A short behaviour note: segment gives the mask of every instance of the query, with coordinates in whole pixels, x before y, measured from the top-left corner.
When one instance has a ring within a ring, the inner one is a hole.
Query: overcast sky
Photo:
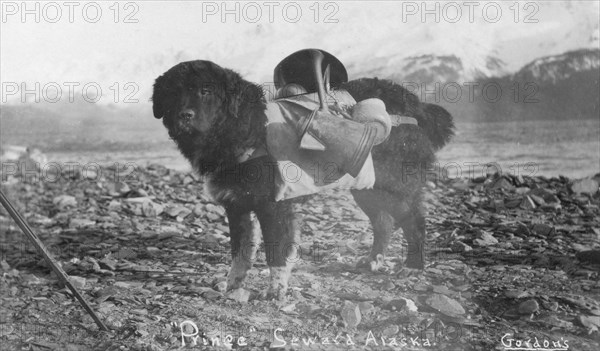
[[[237,70],[253,81],[268,79],[276,63],[295,50],[308,47],[320,47],[337,55],[343,60],[368,62],[370,57],[386,55],[455,54],[464,60],[485,52],[504,61],[508,70],[515,70],[535,58],[598,44],[599,1],[545,2],[473,2],[427,2],[424,9],[421,1],[388,2],[364,1],[315,2],[311,1],[283,2],[228,2],[225,9],[221,7],[221,1],[74,2],[73,6],[60,2],[27,2],[24,9],[21,2],[2,1],[2,12],[0,42],[0,79],[5,87],[7,83],[55,82],[61,85],[71,82],[97,82],[105,89],[117,82],[121,87],[128,82],[136,82],[144,95],[151,86],[153,79],[177,62],[192,59],[208,59]]]

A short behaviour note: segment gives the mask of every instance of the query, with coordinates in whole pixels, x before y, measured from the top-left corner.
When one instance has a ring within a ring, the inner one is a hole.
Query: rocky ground
[[[304,206],[302,256],[296,266],[286,302],[265,301],[255,298],[266,285],[268,270],[262,254],[252,270],[244,289],[224,294],[224,283],[230,260],[227,224],[223,209],[211,203],[196,176],[153,165],[142,169],[110,167],[50,172],[3,179],[3,190],[57,259],[111,331],[102,333],[67,288],[63,287],[6,212],[0,209],[1,270],[0,299],[0,350],[162,350],[206,348],[202,342],[219,344],[212,349],[265,349],[284,345],[284,349],[342,350],[347,349],[460,350],[504,350],[510,348],[600,350],[600,197],[597,178],[575,181],[564,178],[524,177],[491,175],[485,178],[429,181],[425,200],[428,210],[427,268],[420,274],[408,274],[400,267],[406,248],[401,231],[395,234],[383,270],[375,272],[354,268],[359,257],[367,254],[372,236],[367,219],[355,205],[349,193],[341,191],[316,196]]]

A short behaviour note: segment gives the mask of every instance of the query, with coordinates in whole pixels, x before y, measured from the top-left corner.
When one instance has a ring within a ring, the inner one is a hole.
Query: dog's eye
[[[200,95],[202,96],[206,96],[212,94],[212,90],[209,88],[201,88],[200,91]]]

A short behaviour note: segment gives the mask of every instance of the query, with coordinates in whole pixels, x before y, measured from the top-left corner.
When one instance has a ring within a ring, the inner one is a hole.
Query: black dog
[[[292,266],[290,261],[297,253],[299,234],[296,215],[300,200],[274,201],[275,181],[273,174],[274,159],[267,155],[243,161],[243,152],[264,145],[266,132],[265,101],[261,87],[244,80],[236,73],[208,61],[191,61],[178,64],[156,79],[152,100],[154,117],[160,118],[182,153],[199,173],[206,176],[208,191],[216,201],[225,207],[229,222],[233,262],[228,277],[228,290],[239,288],[254,260],[261,229],[267,260],[271,274],[267,297],[282,299],[285,295]],[[393,128],[390,137],[372,150],[376,179],[374,189],[352,191],[355,200],[368,216],[373,227],[374,241],[370,255],[358,263],[378,268],[394,229],[401,227],[409,245],[405,267],[420,269],[424,267],[425,220],[421,197],[424,173],[434,161],[434,151],[442,147],[454,133],[451,114],[439,106],[420,103],[417,97],[400,86],[389,81],[374,79],[359,79],[342,85],[358,101],[374,97],[384,100],[389,113],[415,117],[420,125],[402,125]]]

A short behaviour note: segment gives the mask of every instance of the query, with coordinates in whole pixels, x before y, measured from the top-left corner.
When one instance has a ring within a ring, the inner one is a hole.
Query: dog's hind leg
[[[408,245],[404,266],[409,269],[423,269],[425,264],[425,250],[426,228],[425,216],[420,194],[413,199],[412,203],[409,207],[409,211],[395,214],[399,226],[403,228],[403,233]]]
[[[287,291],[288,283],[294,263],[298,258],[298,249],[299,230],[296,218],[296,213],[298,204],[288,201],[270,202],[255,211],[261,226],[265,248],[267,263],[270,269],[270,281],[269,286],[265,294],[266,299],[272,299],[283,300]]]
[[[369,218],[373,229],[374,238],[371,253],[366,257],[361,258],[357,264],[358,267],[366,267],[371,269],[371,271],[376,271],[383,266],[383,259],[392,234],[395,228],[395,220],[391,212],[394,199],[389,193],[379,190],[353,190],[352,193],[355,200],[359,206]]]
[[[356,190],[352,191],[355,200],[361,209],[366,213],[370,220],[373,228],[374,240],[371,252],[367,257],[359,260],[358,266],[366,266],[375,271],[383,265],[383,259],[393,231],[401,226],[408,244],[405,266],[412,269],[422,269],[424,265],[425,221],[422,208],[420,204],[420,196],[413,194],[409,203],[398,194],[383,190],[371,189],[369,190]]]
[[[228,209],[227,212],[230,230],[232,261],[231,267],[227,279],[227,290],[240,288],[247,274],[256,258],[256,252],[259,245],[260,235],[260,226],[254,215],[250,212],[241,212],[234,209]]]

